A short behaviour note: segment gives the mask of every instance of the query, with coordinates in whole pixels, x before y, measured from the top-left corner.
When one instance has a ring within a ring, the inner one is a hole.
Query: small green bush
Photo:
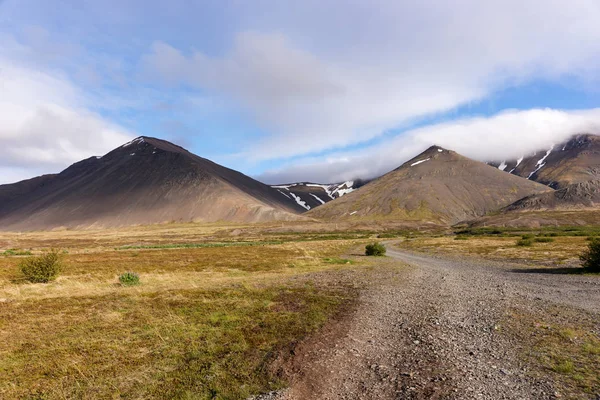
[[[15,249],[9,249],[5,251],[2,254],[6,256],[15,256],[32,255],[31,251]]]
[[[521,239],[516,242],[517,247],[518,246],[532,246],[533,244],[533,240],[529,239]]]
[[[367,245],[365,249],[365,254],[368,256],[384,256],[386,253],[386,249],[384,245],[378,242],[373,242],[375,243],[369,244]]]
[[[133,272],[125,272],[119,276],[119,282],[124,286],[134,286],[139,284],[140,283],[140,279],[138,274]]]
[[[589,244],[587,249],[580,255],[580,259],[582,262],[583,267],[592,272],[600,272],[600,240],[592,240]]]
[[[538,237],[534,239],[536,241],[534,242],[543,243],[550,243],[555,241],[555,239],[550,237]]]
[[[524,234],[521,236],[523,240],[527,240],[535,238],[533,234]]]
[[[29,257],[20,262],[20,270],[28,281],[34,283],[46,283],[56,279],[60,272],[61,268],[61,262],[59,253],[53,250],[51,251],[36,257]]]

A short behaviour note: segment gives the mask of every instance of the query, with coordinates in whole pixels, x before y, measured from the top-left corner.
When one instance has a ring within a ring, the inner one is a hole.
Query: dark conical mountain
[[[547,186],[506,173],[486,164],[466,158],[454,152],[433,145],[424,152],[396,169],[353,192],[310,211],[305,215],[313,217],[333,220],[342,219],[370,219],[392,221],[415,221],[447,224],[451,224],[498,210],[525,196],[550,190]]]
[[[99,227],[157,223],[173,221],[228,221],[251,222],[297,218],[295,214],[304,211],[301,207],[290,203],[276,190],[242,174],[195,155],[180,147],[164,140],[147,137],[140,137],[100,157],[92,157],[74,164],[58,174],[47,175],[8,185],[0,185],[0,229],[5,230],[51,229],[57,227]]]

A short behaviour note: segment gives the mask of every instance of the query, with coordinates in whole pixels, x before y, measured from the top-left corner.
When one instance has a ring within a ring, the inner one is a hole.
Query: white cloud
[[[532,0],[525,2],[514,0],[441,2],[437,1],[403,2],[378,1],[366,2],[306,1],[284,6],[269,1],[253,2],[246,25],[253,26],[251,18],[257,18],[267,32],[247,31],[238,35],[230,51],[216,56],[197,51],[188,54],[165,43],[158,42],[144,61],[146,67],[173,83],[183,83],[233,99],[248,111],[270,134],[257,142],[251,143],[247,156],[257,160],[280,158],[347,146],[374,138],[387,130],[435,113],[445,112],[463,104],[480,100],[502,87],[534,79],[559,79],[566,75],[583,79],[592,85],[600,69],[600,4],[595,0]]]
[[[66,78],[53,74],[15,64],[0,57],[0,86],[2,94],[0,98],[0,160],[0,183],[9,183],[19,179],[29,178],[40,173],[57,172],[72,163],[91,156],[101,154],[129,140],[133,134],[106,121],[100,116],[89,110],[90,105],[85,95]]]
[[[553,144],[557,144],[575,134],[584,133],[600,134],[600,108],[591,110],[575,111],[564,111],[548,109],[536,109],[525,111],[509,111],[490,117],[474,117],[425,127],[408,131],[395,138],[373,146],[353,152],[343,152],[332,154],[325,159],[307,158],[288,165],[280,169],[265,172],[258,179],[268,183],[282,183],[302,181],[309,181],[326,183],[343,181],[358,178],[372,178],[390,171],[435,144],[480,161],[505,160],[513,159],[541,150],[547,149]]]

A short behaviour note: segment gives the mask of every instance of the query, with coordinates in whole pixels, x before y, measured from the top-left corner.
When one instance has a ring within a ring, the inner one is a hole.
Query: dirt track
[[[518,343],[511,343],[510,336],[501,334],[499,330],[505,311],[513,305],[535,308],[540,302],[563,305],[583,312],[600,313],[600,279],[588,276],[533,273],[517,269],[515,265],[436,258],[388,249],[388,255],[409,265],[405,269],[384,270],[361,295],[358,308],[344,323],[345,329],[330,327],[309,345],[299,348],[289,390],[263,398],[278,399],[423,399],[428,398],[475,399],[541,399],[556,398],[561,392],[546,378],[533,378],[517,354]]]

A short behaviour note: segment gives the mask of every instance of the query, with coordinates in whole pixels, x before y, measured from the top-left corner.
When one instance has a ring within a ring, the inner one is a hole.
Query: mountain
[[[452,224],[502,208],[525,196],[551,190],[545,186],[514,175],[510,175],[484,163],[472,160],[437,146],[432,146],[421,154],[394,170],[351,193],[308,212],[307,216],[332,220],[345,219],[362,220],[366,219],[406,221],[420,221],[425,223]]]
[[[553,145],[546,149],[537,152],[532,155],[522,157],[518,159],[499,162],[492,162],[489,164],[495,166],[502,170],[544,184],[556,189],[563,188],[571,184],[583,182],[600,178],[600,136],[588,134],[574,135],[566,142]]]
[[[276,190],[242,174],[195,155],[180,147],[164,140],[147,137],[139,137],[101,157],[92,157],[74,164],[58,174],[47,175],[8,185],[0,185],[0,230],[13,230],[49,229],[59,227],[108,227],[176,221],[221,221],[256,222],[280,219],[287,220],[297,219],[303,208],[290,202]]]
[[[600,208],[600,179],[572,184],[567,186],[562,189],[545,193],[531,195],[517,201],[502,210],[506,212],[517,211],[542,210],[570,210],[586,208]]]
[[[270,186],[277,190],[291,202],[298,204],[306,210],[312,209],[353,191],[367,183],[369,181],[359,180],[353,180],[340,183],[328,184],[322,184],[305,182],[275,185]]]
[[[519,200],[504,208],[498,213],[481,217],[466,224],[473,227],[485,226],[522,227],[533,228],[543,226],[596,225],[600,224],[600,180],[593,180],[569,185],[559,190],[538,194],[531,195]]]

